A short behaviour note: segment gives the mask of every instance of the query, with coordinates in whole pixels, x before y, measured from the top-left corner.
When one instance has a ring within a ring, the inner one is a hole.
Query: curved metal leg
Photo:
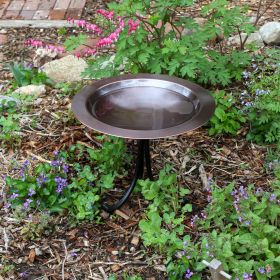
[[[151,180],[153,180],[153,177],[151,167],[150,149],[149,144],[149,140],[142,140],[144,141],[144,145],[145,161],[146,167],[148,178]]]
[[[147,154],[146,149],[147,151],[147,145],[145,141],[149,141],[147,140],[139,140],[138,143],[138,149],[136,165],[134,175],[131,183],[127,190],[125,192],[123,196],[120,200],[115,203],[111,205],[109,205],[103,202],[101,204],[102,209],[109,213],[111,213],[122,206],[128,199],[132,192],[135,186],[138,179],[143,177],[144,167],[144,153],[145,155],[146,161],[146,165],[151,169],[150,166],[150,160],[147,161]],[[147,164],[149,161],[148,166]]]

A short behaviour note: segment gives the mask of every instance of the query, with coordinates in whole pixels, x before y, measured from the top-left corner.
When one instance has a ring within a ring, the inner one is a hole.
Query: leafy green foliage
[[[280,208],[277,201],[280,194],[279,187],[274,189],[273,193],[266,192],[261,189],[256,190],[252,184],[245,189],[243,186],[237,187],[232,183],[223,188],[212,186],[212,201],[205,210],[207,218],[198,222],[197,230],[211,230],[207,237],[212,253],[218,259],[222,262],[225,270],[230,272],[235,277],[241,277],[245,273],[254,275],[253,279],[278,279],[280,272],[280,250],[279,243],[280,239],[279,220]],[[261,268],[265,270],[261,274]]]
[[[48,232],[50,223],[51,217],[48,212],[44,212],[40,213],[36,213],[35,215],[30,215],[29,219],[27,220],[25,224],[22,228],[20,232],[21,236],[23,236],[25,240],[26,239],[31,240],[35,240],[41,237],[43,233]]]
[[[213,116],[209,122],[210,127],[209,130],[209,135],[213,135],[225,133],[227,134],[236,135],[241,126],[246,120],[243,113],[236,106],[236,100],[232,95],[228,94],[224,91],[220,91],[213,94],[216,103],[216,107],[215,112]]]
[[[139,225],[143,241],[146,246],[151,246],[159,250],[161,254],[166,256],[168,279],[184,279],[193,272],[191,279],[201,279],[201,272],[205,267],[201,261],[206,260],[219,259],[223,264],[224,268],[233,278],[246,279],[247,275],[253,279],[263,280],[268,279],[278,279],[280,274],[280,261],[279,257],[280,251],[279,243],[280,239],[279,220],[280,209],[279,205],[280,187],[280,180],[273,182],[270,193],[260,188],[256,189],[252,184],[246,187],[231,183],[222,189],[214,185],[210,186],[211,201],[202,212],[194,214],[188,223],[187,212],[193,211],[190,204],[184,205],[184,197],[190,193],[188,189],[180,187],[176,181],[176,176],[170,172],[169,166],[161,171],[158,180],[152,182],[148,180],[140,181],[143,197],[151,202],[146,211],[146,218],[140,221]],[[194,242],[186,232],[189,227],[200,233]]]
[[[32,84],[37,85],[42,84],[46,84],[53,85],[53,83],[47,76],[44,72],[39,72],[37,69],[33,68],[25,67],[21,65],[17,64],[15,64],[9,66],[12,73],[14,77],[16,85],[17,86],[21,87],[22,86],[26,86]]]
[[[67,39],[64,43],[64,46],[67,51],[71,51],[75,49],[79,46],[85,43],[87,38],[87,36],[83,34],[78,34],[78,36],[72,36]]]
[[[199,257],[200,250],[193,244],[192,244],[188,235],[184,235],[184,221],[186,213],[192,211],[192,207],[189,203],[184,205],[183,198],[191,192],[186,188],[180,187],[177,182],[176,174],[170,172],[172,167],[167,166],[160,172],[158,181],[140,180],[139,183],[142,189],[142,193],[145,199],[151,202],[146,211],[146,218],[140,221],[139,226],[142,232],[141,236],[146,246],[152,246],[156,248],[166,255],[166,262],[168,275],[168,279],[174,280],[177,279],[181,279],[187,269],[195,269],[196,271],[200,271],[202,267],[196,261]],[[192,279],[200,279],[201,273],[197,273],[192,276]]]
[[[3,99],[4,100],[0,100],[0,142],[11,145],[17,143],[19,140],[19,136],[20,126],[19,122],[20,116],[18,113],[18,110],[16,102],[11,100]]]
[[[25,210],[32,209],[47,210],[51,212],[60,212],[67,209],[77,220],[89,219],[90,220],[94,219],[99,220],[98,214],[100,209],[100,197],[104,190],[114,187],[114,181],[117,176],[123,169],[125,164],[129,158],[125,153],[125,147],[124,142],[120,139],[111,137],[109,141],[104,143],[103,147],[99,150],[95,150],[89,149],[85,150],[83,146],[79,145],[71,147],[69,153],[62,152],[50,163],[41,163],[32,170],[27,162],[21,167],[18,178],[7,177],[6,180],[10,195],[8,205],[11,204],[14,209],[20,207]],[[87,163],[82,164],[77,162],[77,158],[84,159]]]
[[[249,108],[250,131],[247,136],[247,139],[255,142],[259,144],[262,143],[276,143],[280,146],[280,90],[279,92],[280,84],[280,52],[277,50],[269,55],[276,58],[274,61],[269,60],[271,64],[267,63],[261,70],[257,70],[251,75],[250,84],[248,91],[253,99],[252,104],[254,105]]]
[[[249,34],[253,30],[243,13],[242,9],[234,7],[228,8],[228,1],[220,0],[216,0],[204,7],[203,14],[207,16],[207,23],[201,26],[196,23],[193,19],[189,18],[181,17],[175,20],[173,12],[181,7],[191,6],[193,1],[140,1],[125,0],[120,4],[110,3],[109,7],[114,10],[117,14],[134,19],[140,19],[141,25],[134,33],[128,34],[127,29],[122,32],[116,44],[116,53],[113,63],[108,64],[108,71],[100,75],[99,66],[102,60],[102,55],[92,62],[89,68],[86,72],[86,75],[93,78],[99,78],[103,76],[115,75],[122,71],[130,73],[149,73],[173,75],[206,84],[220,84],[225,85],[230,83],[234,79],[240,79],[242,70],[249,63],[249,57],[247,53],[235,51],[228,54],[216,51],[214,48],[209,47],[209,41],[214,40],[216,36],[222,34],[226,38],[228,37],[239,28],[246,30]],[[181,31],[185,28],[190,31],[185,34]],[[166,33],[167,24],[172,29]],[[140,14],[144,17],[136,16]]]

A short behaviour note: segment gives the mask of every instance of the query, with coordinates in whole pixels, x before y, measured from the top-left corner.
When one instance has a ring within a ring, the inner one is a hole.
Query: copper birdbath
[[[215,108],[215,103],[208,91],[193,83],[179,78],[164,75],[142,74],[136,75],[123,75],[118,77],[102,79],[85,88],[75,96],[72,102],[72,109],[77,119],[91,129],[107,134],[125,138],[138,139],[138,151],[135,172],[131,185],[125,192],[122,198],[114,204],[109,205],[104,202],[101,204],[104,210],[111,212],[119,208],[126,202],[133,190],[138,179],[143,177],[144,167],[145,162],[148,177],[152,180],[152,176],[149,145],[149,139],[154,139],[168,137],[178,135],[195,129],[203,125],[210,119],[214,112]]]

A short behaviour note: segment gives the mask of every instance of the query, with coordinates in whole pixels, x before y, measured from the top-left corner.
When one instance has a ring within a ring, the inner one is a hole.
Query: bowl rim
[[[215,103],[214,99],[207,90],[192,82],[179,78],[173,76],[153,74],[127,74],[115,77],[106,78],[96,81],[82,89],[80,92],[75,95],[72,101],[71,108],[76,118],[83,124],[89,128],[102,133],[124,138],[137,139],[156,139],[180,135],[184,133],[198,128],[208,122],[208,121],[214,113],[215,109]],[[121,81],[128,80],[132,80],[135,79],[153,79],[171,82],[187,88],[194,95],[199,99],[199,105],[198,112],[190,119],[176,126],[153,130],[139,130],[120,128],[103,122],[94,117],[89,111],[87,106],[88,100],[92,95],[102,87]]]

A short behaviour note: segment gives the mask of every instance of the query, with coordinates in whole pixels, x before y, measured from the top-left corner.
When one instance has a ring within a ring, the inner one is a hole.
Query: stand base
[[[128,200],[136,185],[137,181],[137,180],[142,178],[144,173],[144,165],[146,165],[146,169],[148,177],[151,181],[153,179],[151,167],[150,151],[149,144],[149,140],[138,140],[138,149],[136,163],[135,171],[130,185],[124,193],[122,198],[118,200],[118,201],[111,205],[109,205],[103,201],[102,200],[101,205],[102,209],[109,213],[111,213],[118,209]]]

